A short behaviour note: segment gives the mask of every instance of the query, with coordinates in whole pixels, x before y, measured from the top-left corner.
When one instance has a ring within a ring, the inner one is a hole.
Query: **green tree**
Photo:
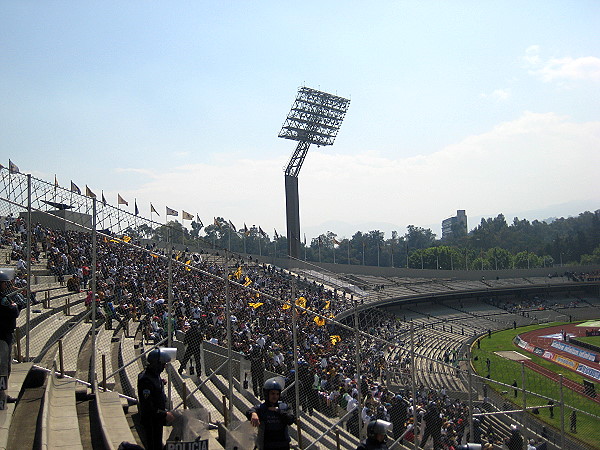
[[[581,256],[581,264],[600,264],[600,246],[599,246],[595,248],[591,254],[585,254]]]

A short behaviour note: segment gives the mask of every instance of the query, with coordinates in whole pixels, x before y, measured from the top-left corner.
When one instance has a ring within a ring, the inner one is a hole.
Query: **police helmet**
[[[367,435],[369,438],[373,438],[377,435],[386,435],[388,430],[391,429],[392,425],[390,422],[380,419],[372,420],[367,426]]]
[[[9,282],[13,280],[14,278],[14,269],[8,268],[1,268],[0,271],[0,282]]]
[[[265,399],[268,400],[268,396],[270,391],[273,390],[279,391],[280,394],[283,389],[283,388],[280,382],[275,378],[271,378],[267,380],[266,380],[263,386],[263,394]]]
[[[164,365],[174,359],[176,354],[176,348],[159,348],[154,349],[148,353],[147,361],[149,365],[154,366]]]

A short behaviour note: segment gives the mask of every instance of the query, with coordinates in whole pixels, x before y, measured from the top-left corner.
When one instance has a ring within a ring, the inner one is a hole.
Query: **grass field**
[[[557,373],[562,373],[564,377],[581,384],[583,378],[575,373],[542,358],[518,348],[513,342],[514,337],[519,334],[553,325],[561,325],[561,322],[552,324],[536,325],[507,330],[495,333],[489,338],[485,337],[481,339],[480,350],[473,346],[472,356],[475,369],[478,374],[485,377],[487,375],[486,358],[490,359],[490,371],[491,379],[510,385],[516,380],[519,388],[522,388],[522,366],[520,362],[507,360],[493,353],[499,351],[517,351],[530,357],[532,361]],[[569,433],[569,417],[573,407],[586,412],[591,415],[579,413],[577,420],[577,433],[571,435],[594,447],[600,448],[600,405],[581,395],[575,393],[569,389],[563,388],[563,396],[565,404],[565,431]],[[560,403],[560,388],[559,384],[525,367],[525,386],[526,390],[554,399],[556,404]],[[549,409],[542,409],[537,417],[555,428],[560,429],[560,407],[554,407],[554,419],[550,419]],[[509,401],[522,408],[523,402],[522,394],[519,390],[517,398],[514,397],[512,387],[506,387],[492,383],[491,386],[499,392],[508,391],[504,396]],[[526,401],[528,406],[540,406],[547,405],[548,400],[528,393]]]
[[[577,339],[583,342],[584,342],[600,347],[600,336],[590,336],[588,337],[578,337]]]

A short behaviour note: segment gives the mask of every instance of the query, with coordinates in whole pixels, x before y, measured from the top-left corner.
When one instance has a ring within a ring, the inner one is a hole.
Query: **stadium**
[[[178,356],[166,368],[168,401],[184,426],[165,427],[165,440],[174,448],[254,448],[254,432],[245,413],[260,400],[263,381],[276,376],[284,385],[284,398],[299,418],[290,431],[294,448],[354,449],[365,435],[367,422],[376,418],[391,422],[389,448],[453,448],[472,442],[483,448],[509,448],[517,438],[521,444],[532,440],[537,448],[599,448],[600,403],[594,387],[600,379],[599,355],[600,267],[593,266],[492,270],[429,270],[338,264],[315,264],[297,259],[229,252],[198,239],[188,245],[173,244],[168,227],[102,202],[90,192],[84,194],[1,167],[0,213],[2,217],[1,266],[15,271],[14,285],[23,300],[12,346],[11,377],[1,373],[4,386],[0,448],[118,448],[124,441],[142,446],[136,382],[150,352],[157,347],[176,347]],[[154,239],[147,231],[163,227],[165,239]],[[431,411],[437,414],[438,431],[432,431]]]

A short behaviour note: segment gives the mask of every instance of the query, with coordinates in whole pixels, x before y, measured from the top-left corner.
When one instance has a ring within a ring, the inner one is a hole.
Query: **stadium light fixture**
[[[311,144],[322,146],[332,145],[336,137],[349,106],[350,100],[327,93],[306,87],[301,87],[289,113],[277,137],[298,141],[296,148],[285,170],[286,206],[288,253],[289,257],[298,258],[300,246],[299,203],[298,192],[298,175]]]

